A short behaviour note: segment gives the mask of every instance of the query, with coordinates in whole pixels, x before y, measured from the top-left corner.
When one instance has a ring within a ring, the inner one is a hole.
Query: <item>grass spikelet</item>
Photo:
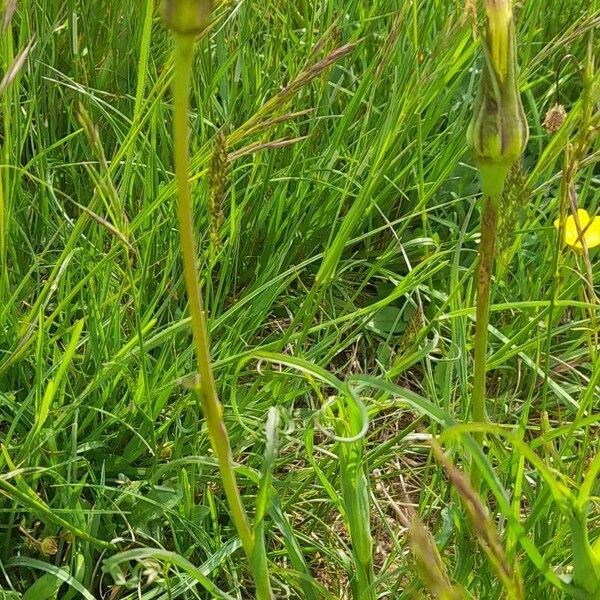
[[[272,118],[273,113],[283,108],[286,104],[296,93],[307,85],[335,63],[341,60],[354,51],[360,42],[360,41],[351,42],[335,49],[322,59],[316,63],[308,67],[303,68],[297,75],[274,96],[265,103],[253,117],[239,129],[246,135],[262,128],[264,120],[268,118]]]
[[[220,235],[220,231],[224,218],[223,204],[226,192],[229,173],[229,164],[227,144],[227,138],[225,129],[220,129],[215,137],[213,153],[208,172],[209,190],[208,208],[209,218],[209,235],[211,247],[211,254],[213,257],[220,251],[222,244]]]
[[[417,572],[422,582],[433,595],[439,600],[462,600],[466,598],[464,590],[454,584],[449,575],[433,536],[413,509],[408,500],[402,508],[391,496],[381,479],[377,485],[377,489],[383,493],[400,522],[406,529]],[[401,480],[404,494],[406,495],[403,479]]]
[[[527,178],[519,162],[515,162],[509,172],[506,180],[501,203],[503,208],[499,214],[497,259],[498,263],[498,278],[501,282],[513,255],[513,246],[515,242],[516,233],[519,228],[523,213],[528,201],[531,197],[531,190],[527,185]]]
[[[423,582],[433,595],[440,600],[463,600],[467,597],[464,592],[453,586],[432,535],[415,513],[410,521],[409,530],[409,537],[411,549],[416,563],[417,570]]]

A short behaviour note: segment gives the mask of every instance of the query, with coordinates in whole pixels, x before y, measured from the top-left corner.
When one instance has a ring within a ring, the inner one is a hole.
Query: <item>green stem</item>
[[[3,141],[0,152],[3,160],[4,169],[0,171],[0,296],[2,304],[9,299],[10,287],[8,261],[10,220],[12,209],[10,190],[11,154],[14,146],[11,142],[12,134],[12,112],[15,105],[14,96],[14,86],[10,86],[3,95],[2,104],[0,108],[3,121]],[[3,63],[4,71],[7,72],[14,60],[13,31],[11,24],[9,23],[0,42],[2,53],[4,59]]]
[[[364,439],[357,442],[346,443],[350,448],[341,448],[340,455],[340,464],[342,480],[342,494],[346,511],[354,561],[354,575],[351,580],[354,600],[376,600],[375,577],[373,567],[373,545],[370,527],[370,517],[368,480],[365,474],[363,461],[364,447]]]
[[[178,214],[185,283],[187,292],[199,376],[198,395],[207,426],[209,437],[219,465],[221,479],[233,521],[250,564],[255,567],[257,563],[253,560],[255,540],[244,508],[234,472],[232,454],[227,431],[222,418],[222,407],[219,401],[210,358],[208,330],[201,291],[199,286],[193,223],[193,215],[189,179],[189,158],[188,154],[189,136],[188,118],[189,106],[189,91],[194,45],[194,36],[175,34],[175,73],[173,89],[174,107],[174,158],[178,197]],[[260,574],[253,568],[258,598],[270,599],[271,595],[266,564],[261,564]]]
[[[486,408],[486,373],[487,351],[491,283],[495,257],[498,217],[499,196],[486,196],[482,213],[481,236],[477,269],[477,286],[476,319],[474,342],[474,368],[472,402],[472,417],[474,422],[483,422],[487,421]],[[474,470],[472,477],[473,486],[477,488],[479,484],[479,473]],[[479,443],[483,443],[483,434],[474,435]]]

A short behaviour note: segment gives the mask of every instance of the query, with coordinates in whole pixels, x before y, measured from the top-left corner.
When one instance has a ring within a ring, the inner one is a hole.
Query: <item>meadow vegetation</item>
[[[498,203],[498,231],[485,352],[485,412],[477,411],[473,401],[475,307],[483,206],[478,169],[466,137],[482,73],[483,0],[222,0],[189,47],[165,25],[154,0],[0,1],[0,399],[0,600],[272,598],[386,600],[413,599],[600,599],[598,267],[600,180],[600,3],[596,0],[529,0],[513,2],[519,61],[518,83],[530,136],[521,160],[511,168]],[[188,308],[194,266],[205,307],[216,403],[207,402],[208,364]],[[180,237],[188,168],[196,265],[183,264]],[[189,108],[181,61],[190,57]],[[221,454],[226,430],[231,452]]]

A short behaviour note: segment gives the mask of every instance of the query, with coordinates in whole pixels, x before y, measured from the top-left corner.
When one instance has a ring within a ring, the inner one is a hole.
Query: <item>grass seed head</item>
[[[519,228],[519,219],[520,215],[531,195],[530,190],[527,185],[527,179],[522,170],[521,166],[518,162],[513,165],[508,174],[506,180],[502,198],[502,203],[503,209],[499,216],[498,239],[498,253],[501,254],[511,246],[514,240],[515,233]]]
[[[486,0],[487,26],[484,43],[484,60],[479,92],[476,99],[472,119],[467,132],[468,142],[473,151],[481,175],[484,194],[498,196],[502,191],[504,180],[512,164],[520,158],[528,141],[528,127],[519,93],[515,35],[511,2],[507,0]]]
[[[223,204],[227,188],[229,172],[229,160],[228,153],[227,138],[225,130],[221,129],[217,134],[215,138],[215,144],[211,161],[208,172],[209,188],[209,214],[210,220],[209,231],[209,235],[213,252],[219,252],[221,245],[220,230],[224,220]]]
[[[510,563],[497,533],[495,524],[478,493],[463,474],[444,453],[439,443],[435,440],[430,441],[435,459],[443,468],[451,483],[456,490],[466,511],[471,527],[487,557],[489,562],[496,572],[509,598],[516,600],[524,600],[524,592],[523,583],[518,565]]]
[[[556,133],[562,126],[567,116],[567,113],[563,105],[557,103],[552,106],[545,115],[543,125],[547,132],[552,135]]]
[[[431,535],[417,515],[413,515],[409,529],[409,539],[419,576],[427,588],[440,600],[463,600],[466,596],[452,584],[439,552]]]

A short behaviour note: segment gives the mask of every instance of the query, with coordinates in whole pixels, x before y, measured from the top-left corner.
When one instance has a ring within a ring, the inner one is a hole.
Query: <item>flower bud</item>
[[[209,24],[213,5],[212,0],[163,0],[161,7],[163,19],[166,25],[175,32],[182,35],[197,35],[203,32]]]
[[[56,538],[52,537],[46,537],[40,541],[40,551],[46,556],[53,556],[57,554],[58,550],[58,546]]]
[[[481,175],[483,194],[497,196],[501,194],[506,176],[512,165],[522,154],[528,141],[528,126],[526,121],[518,87],[518,69],[516,55],[516,45],[511,0],[486,0],[487,25],[486,38],[483,45],[484,59],[480,89],[475,102],[472,119],[467,132],[468,142],[474,153],[477,165]]]

